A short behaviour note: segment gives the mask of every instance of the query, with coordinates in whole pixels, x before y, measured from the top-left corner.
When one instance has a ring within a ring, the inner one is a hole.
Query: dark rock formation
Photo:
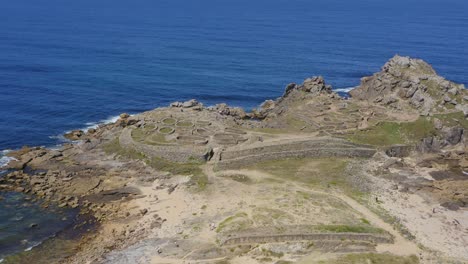
[[[332,86],[326,84],[324,79],[320,76],[315,76],[305,80],[302,85],[298,85],[294,83],[291,83],[286,86],[284,94],[276,100],[267,100],[261,105],[259,109],[254,112],[254,117],[261,119],[263,119],[270,115],[275,116],[282,113],[288,106],[288,105],[302,100],[307,98],[312,97],[323,95],[334,95],[332,90]]]
[[[457,106],[461,109],[467,107],[458,105],[463,103],[463,96],[466,96],[467,92],[464,85],[451,82],[439,76],[431,66],[422,60],[403,57],[397,55],[390,60],[383,66],[381,71],[369,77],[361,78],[361,85],[349,92],[353,99],[363,100],[391,107],[398,110],[411,109],[417,109],[420,113],[425,114],[433,113],[443,111]]]
[[[77,141],[75,140],[79,140],[85,135],[84,131],[80,130],[74,130],[70,132],[64,134],[64,137],[70,140]]]
[[[424,153],[431,152],[436,152],[447,146],[451,146],[456,145],[460,143],[463,144],[465,140],[465,129],[461,127],[453,127],[449,128],[443,128],[441,134],[437,136],[434,136],[423,139],[421,143],[417,146],[417,150]]]
[[[413,148],[412,146],[404,145],[395,145],[388,147],[385,151],[385,153],[390,157],[405,157],[409,156]]]
[[[248,117],[248,116],[245,111],[241,108],[239,107],[231,107],[224,103],[220,104],[218,104],[213,107],[212,109],[222,115],[231,116],[235,117],[236,118],[244,119]]]
[[[192,99],[185,102],[174,102],[170,104],[171,107],[180,108],[190,108],[196,110],[200,110],[203,108],[203,104],[194,99]]]

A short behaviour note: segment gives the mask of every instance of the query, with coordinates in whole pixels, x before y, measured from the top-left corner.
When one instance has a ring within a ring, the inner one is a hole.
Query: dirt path
[[[307,192],[331,196],[344,202],[353,209],[361,214],[373,225],[384,230],[393,235],[395,240],[393,244],[379,244],[376,249],[379,253],[388,252],[397,255],[405,256],[412,255],[418,255],[421,251],[415,243],[410,241],[405,238],[391,225],[382,220],[379,216],[363,205],[362,205],[353,199],[343,194],[319,191],[306,188],[296,183],[294,183],[295,188]],[[229,175],[230,174],[243,174],[254,179],[267,178],[273,178],[276,177],[264,172],[252,170],[233,170],[229,171],[223,171],[223,174]],[[209,177],[215,177],[214,171],[210,170],[211,165],[207,165],[204,169]]]
[[[367,208],[348,196],[337,194],[329,194],[345,202],[355,210],[362,214],[371,224],[382,229],[386,231],[394,236],[394,244],[379,244],[376,249],[380,253],[388,252],[396,255],[400,255],[404,256],[413,254],[417,256],[420,252],[420,250],[416,244],[410,241],[405,238],[391,225],[385,222],[378,216]]]

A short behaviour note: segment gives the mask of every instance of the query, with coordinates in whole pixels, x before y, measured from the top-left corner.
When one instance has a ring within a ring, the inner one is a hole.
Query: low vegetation
[[[203,190],[207,187],[208,183],[208,179],[206,175],[205,175],[200,167],[203,163],[199,161],[192,160],[186,163],[179,163],[173,162],[160,158],[147,159],[147,164],[157,170],[162,171],[166,171],[176,175],[186,175],[191,176],[190,185],[195,185],[199,191]]]
[[[440,131],[435,128],[435,119],[439,120],[443,126],[449,127],[458,125],[468,129],[468,120],[465,119],[462,112],[455,112],[453,113],[435,115],[431,117],[421,117],[413,122],[381,122],[372,127],[365,130],[360,130],[355,132],[348,137],[349,140],[356,143],[367,144],[378,146],[386,146],[398,144],[414,144],[427,137],[440,135]]]
[[[162,123],[166,125],[175,125],[177,121],[176,119],[172,118],[167,118],[163,119]]]
[[[228,232],[237,231],[250,227],[252,224],[252,220],[250,220],[246,212],[240,212],[236,214],[227,218],[220,223],[219,224],[216,230],[216,232],[220,233],[223,232]]]
[[[432,136],[436,134],[436,131],[432,123],[428,118],[419,118],[417,121],[413,122],[395,123],[397,122],[382,122],[377,124],[377,125],[366,130],[357,131],[348,138],[352,142],[364,144],[369,144],[377,146],[386,146],[398,144],[403,144],[414,143],[426,137]]]
[[[147,158],[144,154],[139,152],[132,149],[123,148],[120,144],[118,138],[116,138],[103,146],[103,150],[108,154],[114,154],[124,158],[135,160],[143,160],[146,164],[159,171],[169,172],[175,175],[184,175],[191,176],[190,184],[197,186],[197,190],[204,190],[208,183],[208,179],[200,167],[203,163],[199,161],[192,159],[186,163],[179,163],[173,162],[160,158]]]
[[[277,160],[261,162],[250,166],[249,169],[264,171],[273,175],[282,180],[295,181],[307,184],[311,186],[320,187],[329,187],[334,186],[347,187],[346,180],[344,176],[345,169],[350,159],[342,158],[321,158],[315,159],[311,158],[299,159],[290,158],[292,159]]]
[[[454,126],[458,125],[467,129],[468,129],[468,119],[465,118],[463,112],[453,112],[455,113],[433,115],[435,116],[432,118],[436,118],[440,120],[444,126],[451,127],[449,126]]]
[[[228,178],[234,181],[246,184],[252,184],[255,182],[252,179],[245,175],[241,174],[236,174],[232,175],[220,175],[220,177],[223,177]]]
[[[158,132],[155,126],[149,125],[144,128],[133,129],[131,134],[133,139],[137,142],[138,142],[150,145],[161,145],[166,144],[171,142],[167,140],[165,134],[169,133],[173,129],[164,127],[160,129],[160,132]],[[171,130],[168,132],[162,131],[166,129]]]
[[[103,146],[103,151],[104,149],[105,153],[110,155],[113,154],[120,156],[124,158],[132,159],[137,160],[145,160],[146,156],[143,154],[134,150],[130,149],[124,148],[120,145],[119,140],[120,139],[116,138],[115,139],[111,141]]]

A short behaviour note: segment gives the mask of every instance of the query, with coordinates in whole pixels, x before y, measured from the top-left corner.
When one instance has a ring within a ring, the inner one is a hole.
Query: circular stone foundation
[[[210,131],[207,130],[202,128],[197,128],[193,130],[192,134],[194,135],[207,136],[211,134]]]
[[[161,120],[162,123],[166,125],[172,126],[176,124],[177,123],[177,119],[173,118],[165,118]]]
[[[158,131],[159,133],[167,135],[171,134],[175,132],[175,129],[170,127],[161,127]]]
[[[176,123],[177,128],[178,127],[192,127],[194,126],[193,122],[185,120],[183,120]]]
[[[210,126],[212,123],[210,121],[204,120],[198,120],[197,122],[196,120],[196,125],[199,126],[203,127],[206,126]]]

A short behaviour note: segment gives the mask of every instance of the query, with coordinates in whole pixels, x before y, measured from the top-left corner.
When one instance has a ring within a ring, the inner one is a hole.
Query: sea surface
[[[0,149],[12,149],[27,145],[53,145],[59,143],[59,135],[66,131],[84,127],[124,112],[135,113],[167,105],[172,101],[196,98],[208,105],[223,102],[249,109],[258,106],[263,100],[280,96],[288,82],[300,82],[313,75],[321,75],[336,88],[345,88],[357,85],[361,77],[377,72],[383,64],[396,53],[422,58],[432,64],[440,74],[453,81],[468,84],[468,1],[464,0],[253,0],[88,0],[74,1],[52,0],[1,0],[0,15]]]
[[[41,201],[33,201],[33,197],[28,196],[20,193],[8,192],[0,192],[1,201],[0,202],[0,264],[5,256],[13,253],[30,250],[34,247],[41,244],[44,239],[54,236],[65,228],[72,227],[77,216],[77,210],[73,210],[63,209],[52,206],[45,210],[41,207]]]
[[[166,105],[174,101],[195,98],[208,105],[224,102],[249,109],[257,106],[264,100],[280,96],[289,82],[300,82],[313,75],[321,75],[334,87],[343,91],[359,84],[360,78],[378,71],[387,60],[396,54],[421,58],[431,63],[440,74],[451,80],[468,85],[468,1],[464,0],[262,0],[88,0],[74,1],[52,0],[3,0],[0,6],[0,150],[16,149],[24,145],[53,146],[62,143],[61,134],[67,131],[91,126],[108,121],[122,112],[135,113]],[[10,226],[16,218],[0,217],[0,253],[4,248],[2,242],[3,226]],[[18,243],[29,235],[29,231],[15,230],[19,235],[12,243]],[[51,215],[38,213],[27,215],[37,222]],[[9,193],[0,203],[23,200]],[[0,166],[9,160],[0,151]],[[0,204],[0,216],[3,212],[4,206]]]

